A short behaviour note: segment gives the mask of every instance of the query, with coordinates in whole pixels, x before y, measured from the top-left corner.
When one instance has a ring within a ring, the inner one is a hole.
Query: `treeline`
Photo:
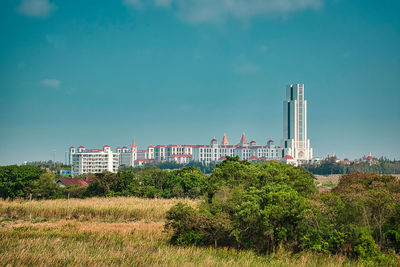
[[[62,170],[60,169],[66,170],[70,170],[72,166],[68,165],[63,164],[65,163],[59,162],[55,162],[51,160],[47,160],[49,161],[35,161],[27,162],[23,165],[31,165],[42,168],[48,168],[51,170]]]
[[[28,165],[18,166],[0,166],[0,195],[3,199],[28,198],[31,193],[34,198],[43,199],[65,198],[69,193],[70,197],[81,198],[97,196],[132,196],[152,198],[175,198],[180,197],[197,198],[204,194],[207,182],[207,176],[198,169],[192,166],[185,167],[177,170],[169,171],[150,166],[141,168],[129,168],[116,173],[106,172],[79,176],[89,182],[89,187],[75,186],[71,186],[63,188],[56,183],[57,177],[52,173],[35,166]]]
[[[346,174],[354,172],[368,173],[391,174],[400,174],[400,161],[396,160],[391,160],[383,158],[376,159],[370,162],[364,161],[347,164],[339,162],[336,162],[336,158],[331,158],[325,159],[318,163],[314,164],[307,164],[302,166],[314,174],[326,175],[331,174]]]
[[[148,167],[155,167],[164,170],[170,170],[181,169],[185,167],[189,167],[191,166],[196,168],[200,170],[202,173],[209,174],[212,172],[216,165],[216,162],[212,162],[208,164],[204,164],[200,162],[192,161],[186,164],[181,164],[174,162],[161,162],[147,163],[143,166]]]
[[[400,253],[400,181],[395,177],[388,175],[354,173],[345,175],[341,178],[338,186],[330,192],[318,193],[313,183],[314,178],[312,174],[304,169],[276,162],[269,162],[265,164],[253,164],[232,158],[217,165],[208,180],[205,201],[197,208],[182,204],[178,204],[167,213],[167,228],[173,232],[171,243],[184,246],[189,245],[224,247],[230,247],[238,249],[252,249],[262,253],[270,253],[282,247],[294,253],[309,251],[326,254],[341,254],[379,265],[398,264],[399,258],[395,253]]]

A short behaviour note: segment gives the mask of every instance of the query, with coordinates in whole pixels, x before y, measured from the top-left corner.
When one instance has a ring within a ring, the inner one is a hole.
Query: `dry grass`
[[[267,266],[326,266],[361,265],[355,262],[348,261],[344,256],[329,256],[307,253],[294,256],[282,250],[270,255],[259,255],[251,251],[242,251],[224,248],[184,247],[172,246],[168,244],[170,233],[164,231],[164,217],[166,211],[179,200],[171,200],[127,198],[94,198],[82,200],[71,200],[70,204],[72,217],[77,219],[65,220],[65,200],[34,201],[32,207],[35,217],[48,220],[26,220],[29,212],[29,204],[25,201],[0,201],[0,213],[3,219],[0,223],[0,265],[5,266]],[[182,200],[196,206],[200,201]],[[84,217],[88,220],[78,220]]]
[[[165,212],[179,201],[185,202],[191,205],[196,205],[200,200],[178,199],[144,199],[133,197],[115,197],[111,198],[69,199],[69,211],[67,215],[67,208],[68,204],[66,199],[48,200],[40,201],[32,200],[32,218],[36,219],[57,220],[66,218],[79,220],[83,221],[88,220],[118,221],[130,221],[143,220],[158,221],[163,220],[165,216]],[[14,201],[0,200],[0,218],[20,219],[29,220],[30,202],[25,200],[18,200]]]
[[[258,255],[251,251],[241,251],[223,248],[216,249],[212,248],[184,247],[185,248],[168,245],[169,234],[163,231],[163,224],[159,222],[148,223],[144,221],[123,223],[85,222],[61,220],[63,221],[39,223],[33,224],[25,221],[3,222],[0,228],[0,262],[5,266],[9,265],[40,266],[155,266],[263,266],[267,265],[278,266],[341,266],[346,263],[344,257],[336,256],[330,257],[307,254],[300,255],[295,257],[283,251],[268,256]],[[354,263],[348,261],[348,265]]]

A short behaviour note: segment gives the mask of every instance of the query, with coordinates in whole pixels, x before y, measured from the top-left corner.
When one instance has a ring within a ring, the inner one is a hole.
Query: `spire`
[[[135,148],[136,146],[134,137],[133,136],[132,144],[132,148]]]
[[[224,135],[221,143],[223,144],[221,145],[228,145],[229,144],[228,140],[226,136],[226,133],[224,133]]]
[[[243,132],[240,142],[242,145],[245,144],[249,143],[247,141],[247,139],[245,133]]]

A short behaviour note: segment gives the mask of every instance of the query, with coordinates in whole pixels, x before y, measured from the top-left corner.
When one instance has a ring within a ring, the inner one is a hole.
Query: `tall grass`
[[[0,266],[7,266],[314,266],[364,266],[359,262],[352,261],[343,256],[332,256],[308,253],[293,255],[283,250],[267,255],[262,255],[247,251],[224,248],[190,247],[181,247],[169,245],[168,241],[171,233],[164,230],[164,224],[165,212],[178,201],[183,201],[196,206],[200,201],[186,200],[144,199],[124,197],[110,198],[74,199],[70,200],[71,219],[65,220],[67,203],[63,200],[32,201],[32,221],[27,220],[29,216],[29,201],[0,201]]]
[[[169,234],[163,230],[162,222],[147,222],[111,223],[68,221],[63,221],[32,224],[26,221],[18,223],[12,222],[3,223],[0,229],[0,261],[2,265],[47,266],[178,266],[264,266],[268,265],[277,266],[323,266],[362,265],[355,262],[351,262],[340,256],[327,256],[308,254],[293,256],[283,250],[270,255],[259,255],[251,251],[245,251],[223,248],[176,247],[168,244]]]
[[[71,219],[84,220],[132,221],[145,219],[146,220],[157,221],[164,220],[166,211],[179,201],[185,202],[191,205],[196,205],[200,200],[178,199],[144,199],[133,197],[115,197],[111,198],[69,199],[69,209],[67,199],[47,200],[33,200],[31,205],[29,201],[23,200],[8,201],[6,200],[0,200],[0,218],[19,219],[26,220],[30,218],[30,209],[32,218],[37,219],[59,220],[67,218]]]

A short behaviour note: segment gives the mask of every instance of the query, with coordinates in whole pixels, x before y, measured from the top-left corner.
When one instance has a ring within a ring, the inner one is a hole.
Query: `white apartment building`
[[[110,146],[104,144],[103,149],[85,149],[85,147],[81,146],[76,150],[74,146],[70,147],[70,163],[72,166],[71,175],[74,177],[81,174],[88,173],[96,173],[106,171],[117,172],[119,168],[119,153],[112,152]]]

